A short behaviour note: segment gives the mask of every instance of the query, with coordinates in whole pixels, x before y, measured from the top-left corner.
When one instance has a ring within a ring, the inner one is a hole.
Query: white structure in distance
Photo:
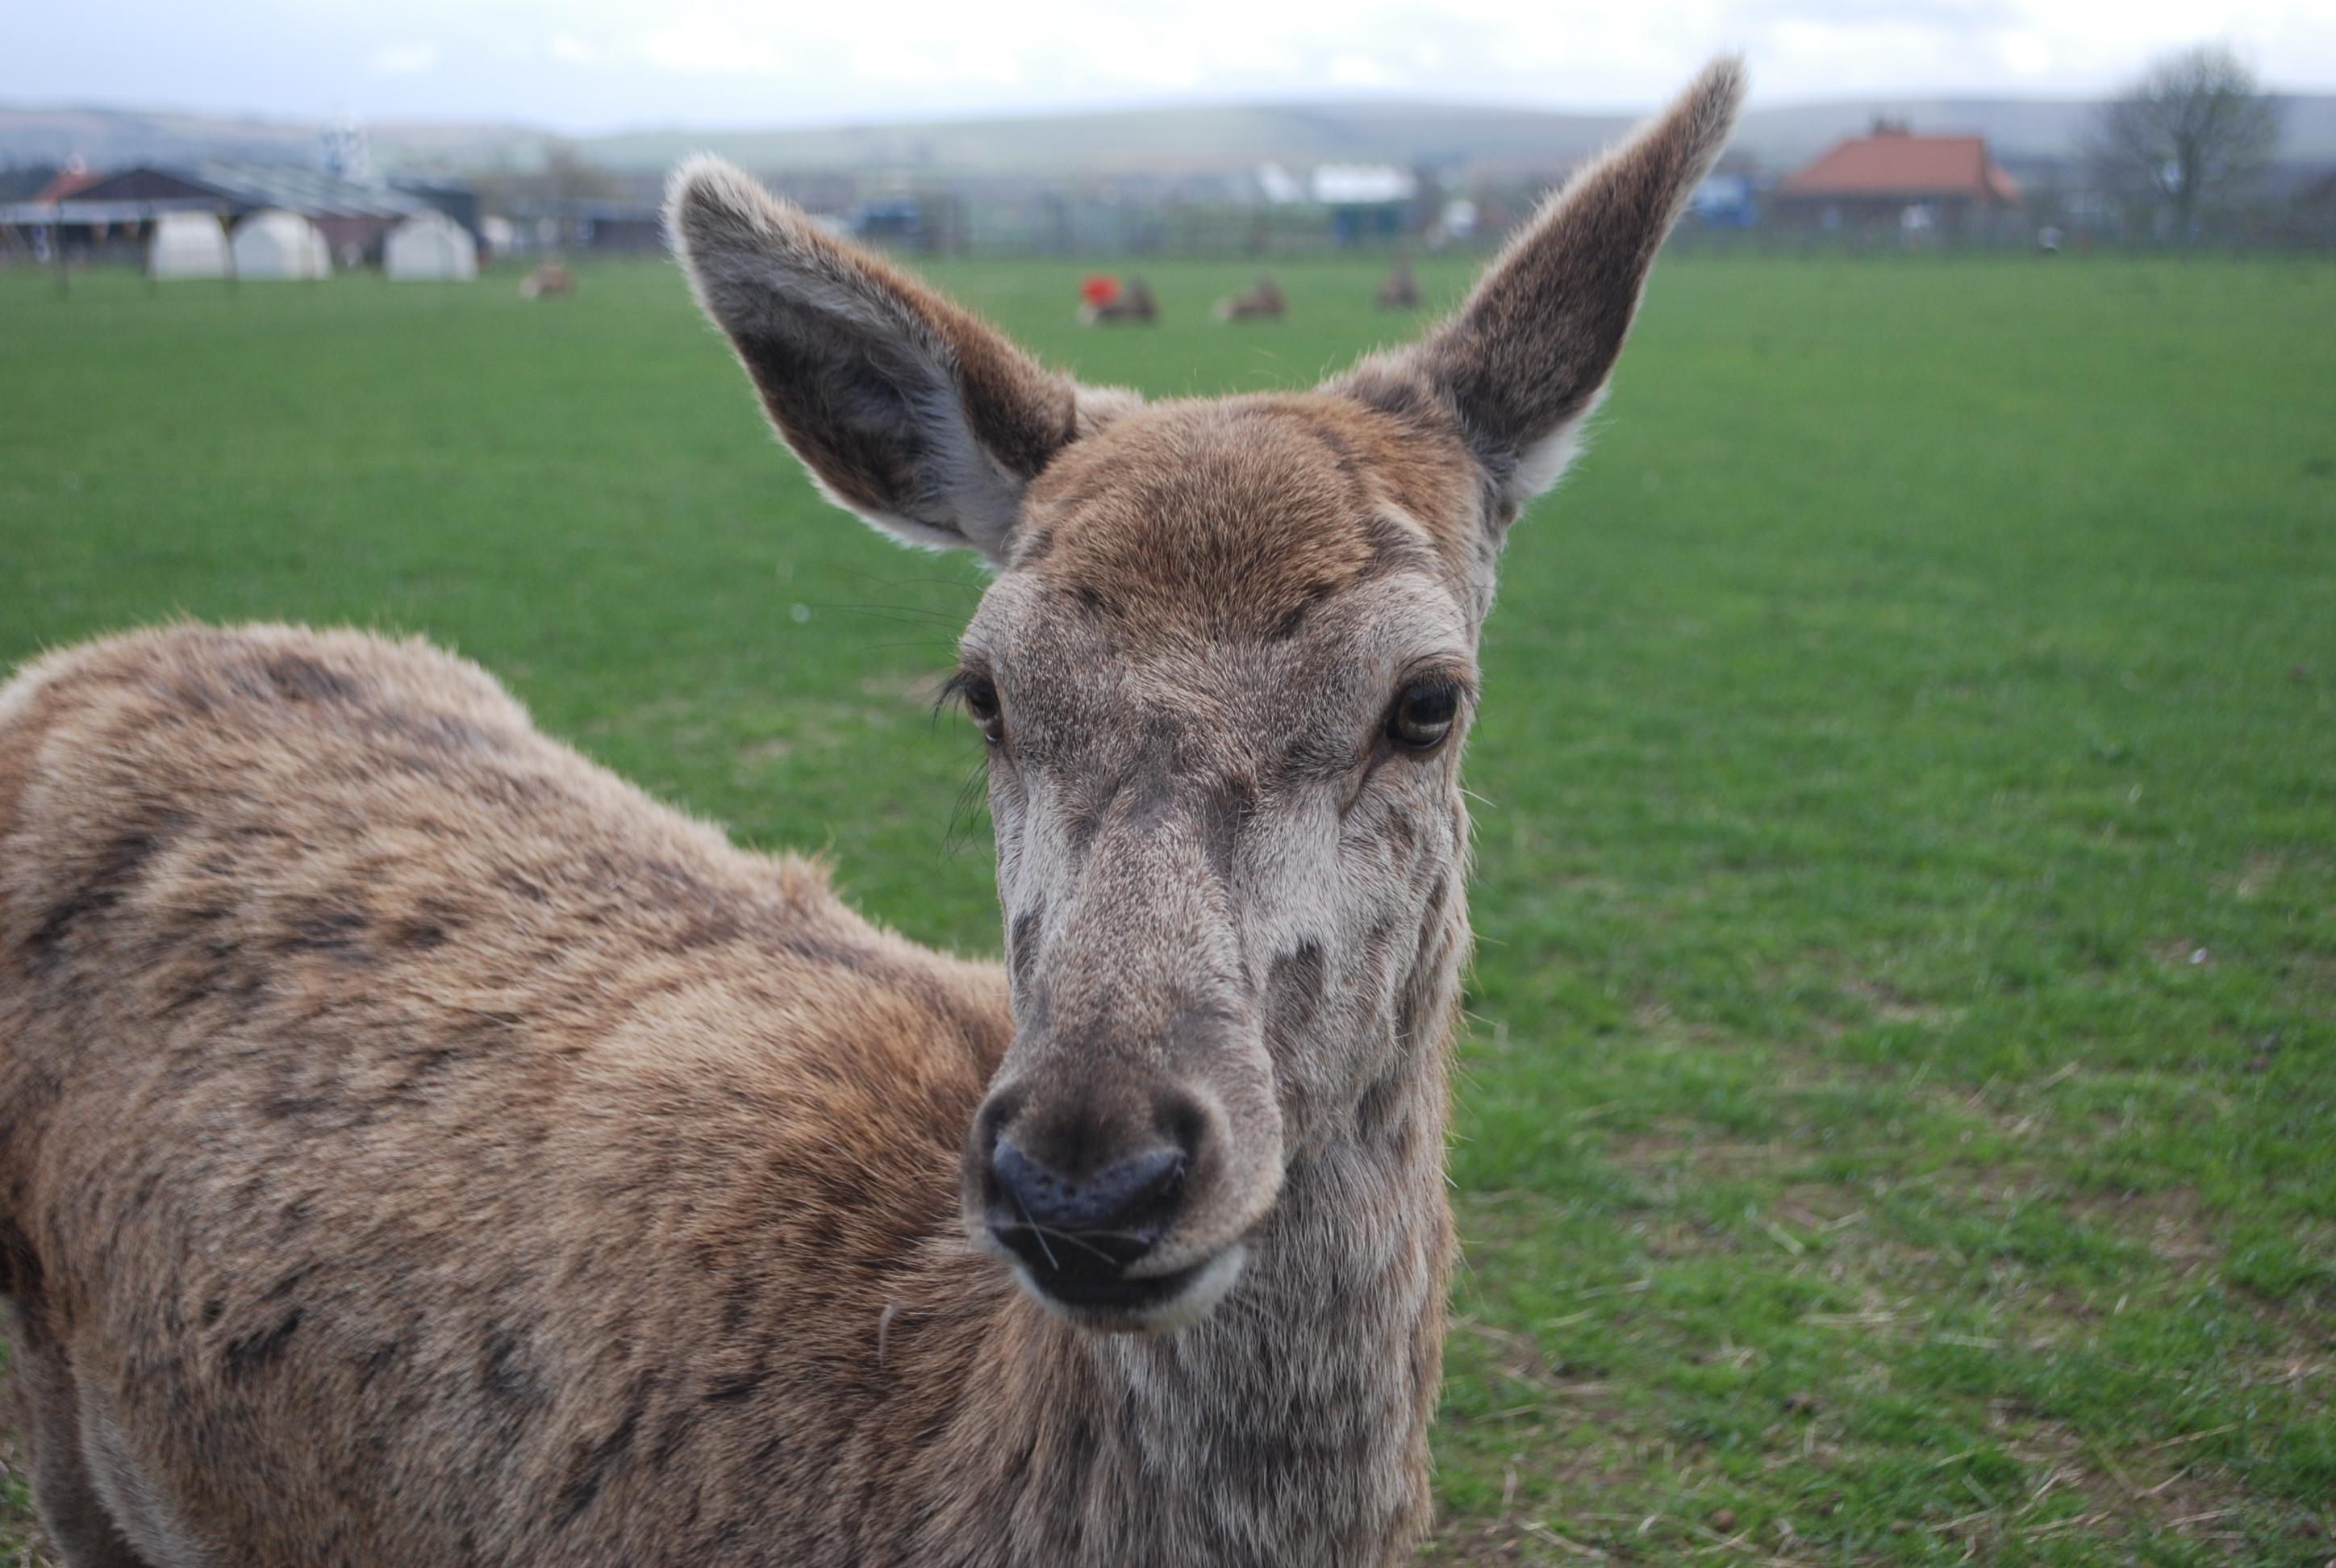
[[[148,248],[148,275],[153,279],[222,278],[230,276],[230,256],[228,239],[219,219],[211,214],[198,212],[170,212],[157,217]]]
[[[315,279],[327,277],[332,269],[329,246],[320,228],[300,214],[278,209],[260,211],[247,217],[237,226],[230,243],[234,271],[238,279]]]
[[[420,212],[402,222],[389,233],[384,245],[384,265],[386,277],[393,281],[468,281],[476,278],[478,264],[477,245],[468,230],[441,212],[433,209]]]

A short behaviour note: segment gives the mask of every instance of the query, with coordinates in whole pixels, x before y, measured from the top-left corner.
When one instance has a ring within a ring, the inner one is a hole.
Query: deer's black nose
[[[1083,1175],[1066,1175],[1034,1158],[1002,1136],[992,1148],[986,1218],[992,1234],[1042,1279],[1069,1282],[1098,1282],[1115,1279],[1147,1253],[1175,1220],[1190,1156],[1180,1147],[1158,1147]]]

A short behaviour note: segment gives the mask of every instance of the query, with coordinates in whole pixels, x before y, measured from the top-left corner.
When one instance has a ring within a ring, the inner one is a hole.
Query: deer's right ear
[[[720,160],[698,157],[679,167],[668,186],[667,236],[706,313],[728,336],[774,425],[830,498],[903,540],[926,545],[973,547],[997,564],[1007,560],[1025,488],[1066,444],[1135,404],[1132,394],[1087,389],[1046,371],[999,333],[876,257],[832,237],[799,209]]]

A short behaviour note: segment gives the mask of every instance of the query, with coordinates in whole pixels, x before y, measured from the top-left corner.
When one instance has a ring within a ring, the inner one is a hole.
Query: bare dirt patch
[[[738,748],[734,758],[734,772],[741,776],[758,774],[784,762],[793,752],[793,743],[784,738],[774,736],[750,743]]]
[[[1842,990],[1864,1002],[1877,1021],[1889,1024],[1936,1027],[1953,1023],[1964,1010],[1930,1002],[1908,994],[1883,981],[1853,976],[1841,982]]]
[[[1608,1159],[1635,1175],[1702,1181],[1739,1179],[1805,1162],[1807,1151],[1779,1141],[1731,1141],[1698,1131],[1692,1124],[1667,1122],[1652,1128],[1614,1135],[1604,1145]]]
[[[2229,1222],[2214,1216],[2194,1188],[2176,1186],[2147,1192],[2085,1194],[2070,1201],[2068,1208],[2078,1219],[2109,1230],[2146,1246],[2153,1256],[2185,1275],[2224,1255],[2222,1235]]]

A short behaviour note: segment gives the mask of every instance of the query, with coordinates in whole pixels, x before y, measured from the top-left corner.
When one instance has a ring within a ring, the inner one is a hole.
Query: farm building
[[[248,216],[237,225],[229,244],[236,277],[249,279],[313,279],[328,276],[332,268],[329,247],[318,226],[300,215],[281,209],[269,209]]]
[[[572,202],[569,211],[577,245],[591,249],[662,253],[665,242],[661,209],[655,203],[607,199]]]
[[[202,212],[229,222],[257,212],[279,209],[300,215],[319,229],[334,255],[346,263],[375,255],[387,230],[428,204],[419,196],[346,180],[303,166],[209,161],[178,166],[140,165],[99,175],[62,198],[0,208],[0,224],[44,230],[48,244],[61,243],[69,258],[87,260],[142,253],[160,218],[171,212]]]
[[[57,202],[76,197],[103,177],[88,170],[77,157],[61,170],[29,199],[35,202]]]
[[[1975,135],[1915,135],[1900,124],[1879,122],[1870,134],[1843,141],[1779,183],[1773,200],[1774,214],[1782,221],[1828,229],[1866,233],[1891,232],[1916,240],[1940,233],[1975,237],[2005,228],[2020,200],[2019,184],[1990,158],[1984,138]]]
[[[436,209],[426,209],[409,218],[388,234],[384,249],[384,267],[387,277],[393,281],[467,281],[476,278],[478,267],[477,243],[469,231]]]
[[[154,279],[220,278],[230,275],[231,258],[228,239],[217,217],[200,212],[173,212],[161,215],[153,222],[147,247],[147,272]]]
[[[478,239],[483,239],[482,204],[479,193],[469,186],[394,177],[387,182],[391,190],[444,214]]]
[[[1339,245],[1391,238],[1412,227],[1412,207],[1420,191],[1419,180],[1415,174],[1390,165],[1325,164],[1314,170],[1309,190],[1313,201],[1329,209],[1331,238]]]
[[[609,198],[535,197],[514,201],[509,217],[523,247],[661,254],[665,244],[660,205],[654,200]]]

